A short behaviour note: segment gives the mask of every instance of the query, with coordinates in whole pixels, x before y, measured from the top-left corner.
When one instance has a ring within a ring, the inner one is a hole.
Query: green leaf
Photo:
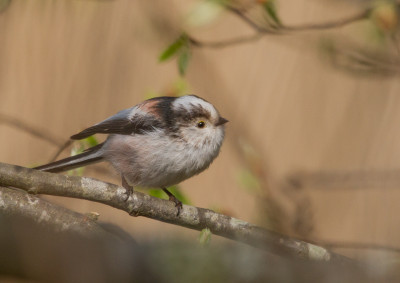
[[[270,18],[274,21],[274,23],[278,25],[278,26],[282,26],[282,23],[279,18],[277,13],[276,8],[275,1],[273,0],[265,0],[262,5]]]
[[[97,140],[94,136],[89,136],[91,137],[86,138],[83,140],[81,141],[84,141],[87,145],[91,147],[95,146],[99,144]]]
[[[223,5],[224,5],[223,1],[217,0],[211,0],[206,1],[200,1],[195,4],[192,9],[189,13],[186,21],[188,25],[196,27],[203,26],[209,24],[218,18],[224,9]]]
[[[325,52],[328,55],[334,55],[336,52],[337,54],[335,42],[330,38],[328,38],[323,37],[320,41],[320,47],[324,53]]]
[[[79,154],[83,152],[85,149],[84,145],[82,141],[79,141],[79,143],[74,145],[71,149],[70,154],[70,156],[74,156]]]
[[[159,57],[159,61],[161,62],[165,61],[169,59],[176,54],[177,54],[180,49],[186,44],[187,44],[188,40],[186,35],[182,34],[179,38],[170,45],[163,51]]]
[[[72,170],[67,171],[67,174],[73,176],[83,176],[84,171],[84,167],[79,167],[81,168],[70,169]]]
[[[162,96],[161,94],[153,90],[150,90],[146,92],[144,96],[145,101],[146,100],[161,96]]]
[[[11,0],[0,0],[0,13],[6,10],[9,5],[11,2]]]
[[[96,146],[98,143],[97,139],[93,136],[91,136],[89,137],[79,141],[80,142],[76,143],[74,147],[72,147],[70,156],[78,155],[86,150],[86,148]],[[73,169],[68,171],[68,174],[71,175],[75,175],[82,176],[84,172],[85,168],[84,167],[80,167],[80,168]]]
[[[186,94],[191,92],[190,89],[189,83],[182,77],[178,77],[178,78],[173,84],[173,91],[174,95],[179,96],[181,96],[186,95]]]
[[[184,48],[180,54],[178,60],[178,67],[180,75],[183,76],[185,75],[188,64],[191,56],[189,48]]]
[[[204,246],[208,245],[211,239],[212,234],[209,228],[206,228],[201,231],[199,236],[198,239],[200,244]]]
[[[167,188],[174,196],[184,204],[189,205],[191,204],[189,199],[182,193],[178,186],[172,186]],[[155,197],[163,199],[168,199],[168,196],[160,189],[150,189],[149,191],[148,189],[148,194]],[[145,191],[147,190],[142,190]]]
[[[178,185],[177,187],[176,185],[168,188],[169,191],[184,204],[189,205],[191,204],[190,200],[188,198],[185,194],[183,194],[181,190]]]
[[[260,180],[249,170],[245,169],[241,171],[239,175],[239,182],[243,188],[244,188],[250,192],[253,193],[257,193],[261,191],[261,184]]]
[[[168,199],[168,198],[164,192],[160,189],[150,189],[148,192],[148,194],[154,197],[160,198],[161,199]],[[143,190],[144,192],[146,191],[144,190]]]
[[[190,50],[190,44],[188,36],[185,34],[183,34],[173,43],[160,55],[159,60],[161,62],[165,61],[176,55],[178,55],[178,67],[180,75],[182,76],[185,74],[190,58],[191,55]]]
[[[76,146],[72,147],[70,155],[73,156],[77,155],[81,153],[85,150],[85,148],[83,140],[81,140]],[[84,167],[82,167],[78,168],[72,169],[68,171],[68,175],[73,175],[82,176],[84,171]]]
[[[370,17],[372,21],[380,31],[382,33],[390,33],[394,32],[398,30],[398,9],[397,5],[394,1],[390,0],[383,0],[379,1],[375,1],[373,6],[374,6],[370,13]]]

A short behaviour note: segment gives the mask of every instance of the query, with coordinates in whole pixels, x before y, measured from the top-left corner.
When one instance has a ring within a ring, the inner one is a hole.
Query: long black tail
[[[58,172],[67,171],[73,169],[85,166],[94,163],[99,162],[103,160],[103,152],[102,147],[105,143],[102,143],[88,149],[83,152],[83,153],[73,156],[60,160],[40,166],[33,168],[38,170],[57,173]]]

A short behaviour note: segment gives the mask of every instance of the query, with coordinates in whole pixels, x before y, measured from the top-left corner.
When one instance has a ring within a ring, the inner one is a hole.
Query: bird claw
[[[169,199],[169,201],[173,202],[174,204],[175,202],[175,207],[177,207],[177,212],[176,216],[179,216],[181,211],[183,208],[182,202],[177,199],[174,195],[165,188],[163,188],[163,191],[168,195]]]
[[[169,201],[173,201],[171,202],[175,203],[175,207],[177,208],[177,212],[176,216],[179,216],[182,209],[183,209],[183,205],[181,201],[179,201],[176,197],[172,195],[173,196],[169,196]]]
[[[132,195],[133,191],[134,190],[126,189],[125,194],[126,194],[126,198],[124,200],[126,203],[131,195]]]
[[[126,190],[125,195],[126,193],[126,197],[124,201],[126,202],[133,193],[134,189],[132,185],[131,187],[127,182],[123,176],[122,178],[122,185]]]

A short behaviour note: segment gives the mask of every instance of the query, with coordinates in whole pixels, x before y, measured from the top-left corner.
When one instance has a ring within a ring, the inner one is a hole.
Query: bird
[[[202,172],[209,167],[219,153],[225,136],[225,124],[229,121],[220,115],[217,109],[209,102],[198,96],[192,94],[178,97],[166,96],[155,97],[144,101],[130,108],[123,110],[112,116],[70,137],[73,141],[87,138],[95,134],[109,134],[104,142],[89,148],[79,154],[33,168],[38,170],[56,173],[70,170],[103,161],[109,162],[116,171],[120,174],[123,186],[127,192],[128,198],[136,186],[147,188],[161,188],[175,205],[178,217],[182,208],[182,202],[175,197],[167,188]]]

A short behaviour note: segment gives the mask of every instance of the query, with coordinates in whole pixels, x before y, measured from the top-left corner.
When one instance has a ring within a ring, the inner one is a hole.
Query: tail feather
[[[34,169],[43,171],[56,173],[70,170],[88,165],[94,163],[99,162],[103,160],[102,151],[102,147],[104,143],[102,143],[88,149],[80,154],[63,159],[50,163],[33,168]]]

